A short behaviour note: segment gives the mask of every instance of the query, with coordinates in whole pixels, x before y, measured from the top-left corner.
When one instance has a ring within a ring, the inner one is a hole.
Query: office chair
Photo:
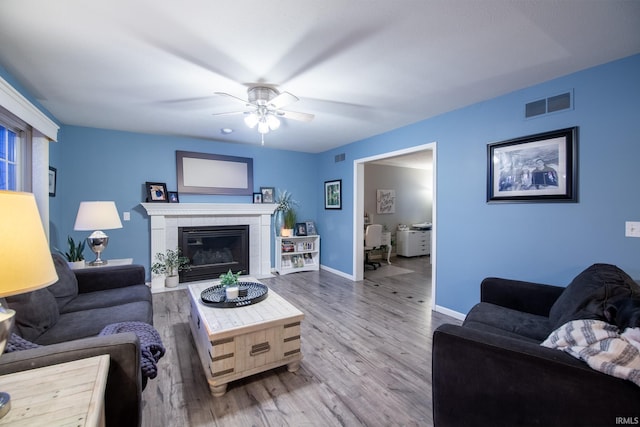
[[[368,258],[371,251],[376,250],[380,248],[382,244],[382,225],[378,224],[372,224],[367,226],[365,233],[365,243],[364,247],[365,255],[365,266],[368,265],[372,266],[374,270],[381,265],[381,263],[372,261]]]

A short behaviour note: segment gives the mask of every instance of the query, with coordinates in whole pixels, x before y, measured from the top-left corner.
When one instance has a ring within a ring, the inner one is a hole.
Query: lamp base
[[[101,231],[96,231],[90,236],[86,239],[89,247],[96,255],[96,259],[88,263],[88,265],[93,266],[102,266],[107,264],[107,261],[101,259],[101,254],[103,250],[107,247],[109,241],[109,237]]]
[[[4,417],[10,410],[11,409],[11,405],[10,396],[8,393],[4,392],[0,392],[0,418]]]

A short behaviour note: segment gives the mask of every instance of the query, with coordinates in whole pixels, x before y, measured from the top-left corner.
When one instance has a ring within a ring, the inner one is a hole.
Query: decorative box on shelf
[[[312,235],[309,236],[276,237],[275,248],[276,271],[282,275],[295,272],[319,270],[320,262],[320,235]]]

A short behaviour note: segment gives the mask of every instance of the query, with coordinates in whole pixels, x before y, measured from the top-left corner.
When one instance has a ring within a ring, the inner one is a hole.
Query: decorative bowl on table
[[[232,308],[245,306],[257,303],[263,300],[267,297],[268,289],[264,284],[253,282],[238,282],[239,293],[237,298],[227,299],[224,285],[216,285],[206,289],[201,292],[201,299],[202,303],[208,306],[220,308]]]

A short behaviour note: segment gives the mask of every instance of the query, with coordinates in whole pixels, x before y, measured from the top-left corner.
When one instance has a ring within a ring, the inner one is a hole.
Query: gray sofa
[[[7,298],[2,304],[16,310],[14,333],[41,347],[4,354],[0,359],[0,375],[103,354],[110,354],[110,365],[105,394],[106,425],[121,426],[139,426],[141,422],[141,397],[143,382],[141,372],[140,343],[137,335],[131,332],[102,336],[97,336],[106,325],[122,322],[142,322],[152,325],[153,321],[152,296],[149,288],[145,283],[145,269],[142,265],[108,266],[71,271],[65,260],[57,254],[52,254],[59,279],[55,284],[43,289]]]
[[[604,310],[618,299],[640,296],[640,287],[626,273],[614,266],[606,264],[594,264],[581,273],[566,287],[556,286],[498,278],[487,278],[481,284],[481,302],[472,308],[461,326],[449,324],[440,326],[434,333],[432,366],[434,423],[435,427],[452,426],[609,426],[640,419],[640,388],[632,382],[611,376],[592,369],[584,362],[562,351],[544,347],[540,345],[555,329],[572,320],[583,319],[605,320]]]

